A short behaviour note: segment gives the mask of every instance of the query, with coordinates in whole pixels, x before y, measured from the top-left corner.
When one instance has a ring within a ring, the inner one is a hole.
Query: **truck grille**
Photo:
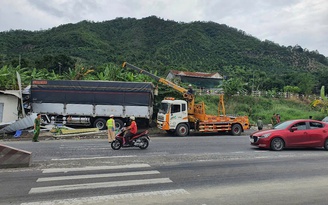
[[[157,120],[160,121],[164,121],[164,116],[161,116],[161,115],[157,117]]]

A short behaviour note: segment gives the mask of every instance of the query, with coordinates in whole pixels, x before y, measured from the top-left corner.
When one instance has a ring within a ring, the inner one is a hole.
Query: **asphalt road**
[[[257,149],[249,145],[248,136],[232,136],[226,135],[220,136],[209,135],[205,136],[175,137],[153,137],[149,149],[129,148],[113,151],[106,139],[62,140],[50,140],[33,143],[29,141],[11,142],[0,142],[0,143],[33,152],[33,164],[30,168],[10,169],[0,170],[0,204],[17,204],[21,205],[42,204],[182,204],[196,204],[200,205],[215,204],[327,204],[328,168],[326,164],[328,153],[322,149],[294,149],[277,152]]]

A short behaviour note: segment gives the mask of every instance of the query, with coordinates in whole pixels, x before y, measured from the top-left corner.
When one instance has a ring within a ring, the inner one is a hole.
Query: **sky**
[[[328,57],[328,0],[0,0],[0,31],[16,30],[16,29],[36,31],[37,30],[44,30],[61,25],[69,23],[76,23],[85,20],[100,22],[114,19],[120,17],[126,18],[129,17],[139,19],[153,15],[166,20],[170,20],[187,23],[195,21],[210,21],[221,24],[225,24],[243,31],[261,40],[267,40],[272,41],[282,46],[293,46],[298,45],[311,51],[316,51]]]

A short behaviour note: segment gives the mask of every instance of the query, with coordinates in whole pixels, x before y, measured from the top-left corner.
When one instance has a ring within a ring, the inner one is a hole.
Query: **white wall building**
[[[4,91],[0,91],[0,123],[3,123],[10,122],[18,120],[19,116],[19,110],[21,106],[20,105],[20,91],[18,90],[8,90]]]

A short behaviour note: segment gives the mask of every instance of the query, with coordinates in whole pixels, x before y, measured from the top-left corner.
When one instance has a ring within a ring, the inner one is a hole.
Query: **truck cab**
[[[181,133],[178,132],[183,131],[182,135],[186,135],[184,133],[188,134],[189,130],[188,119],[188,113],[187,102],[183,100],[175,100],[172,98],[167,98],[161,102],[161,106],[159,111],[157,115],[157,124],[158,128],[159,128],[166,131],[167,133],[172,134],[176,134],[181,136]],[[180,130],[182,126],[183,130],[178,131]]]

